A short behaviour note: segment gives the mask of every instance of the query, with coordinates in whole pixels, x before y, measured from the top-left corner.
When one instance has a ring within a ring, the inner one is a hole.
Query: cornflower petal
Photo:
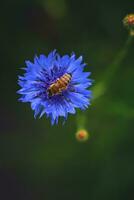
[[[21,88],[16,92],[22,96],[18,100],[24,102],[29,102],[34,113],[35,119],[37,116],[42,117],[44,114],[51,119],[51,124],[57,124],[60,116],[66,120],[69,114],[76,114],[76,108],[85,109],[90,105],[90,101],[92,97],[92,91],[87,89],[92,85],[92,81],[89,77],[91,73],[89,72],[84,72],[84,67],[85,69],[86,64],[82,62],[84,57],[80,56],[77,60],[74,52],[71,56],[67,55],[61,56],[55,51],[50,52],[48,56],[40,55],[39,57],[35,56],[33,64],[31,61],[26,61],[26,67],[22,68],[26,71],[22,76],[18,76],[18,84]]]

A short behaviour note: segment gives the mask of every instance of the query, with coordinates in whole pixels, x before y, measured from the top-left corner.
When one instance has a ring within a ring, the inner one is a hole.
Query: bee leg
[[[61,90],[59,93],[59,94],[61,97],[65,97],[64,96],[62,92]]]

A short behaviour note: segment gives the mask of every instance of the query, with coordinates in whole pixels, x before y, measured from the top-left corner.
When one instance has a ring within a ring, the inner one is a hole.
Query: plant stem
[[[133,38],[133,36],[129,35],[129,36],[124,46],[117,55],[115,59],[112,64],[110,64],[108,68],[106,70],[101,78],[101,80],[94,86],[93,91],[93,100],[97,99],[103,95],[108,89],[110,84],[112,81],[113,76],[117,71],[121,65],[121,64],[127,53],[132,42]]]
[[[78,112],[76,119],[77,129],[77,130],[82,129],[84,129],[86,125],[86,115],[81,112]]]

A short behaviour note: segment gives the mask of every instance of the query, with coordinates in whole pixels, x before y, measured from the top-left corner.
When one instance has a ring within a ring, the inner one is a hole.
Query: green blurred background
[[[44,118],[35,120],[31,109],[29,105],[18,102],[18,96],[16,92],[19,88],[17,84],[17,76],[24,73],[20,68],[24,67],[25,60],[33,60],[34,55],[47,54],[53,49],[57,49],[60,54],[70,54],[74,51],[77,56],[83,54],[85,63],[88,63],[88,70],[92,72],[92,77],[95,81],[94,86],[98,81],[115,57],[117,53],[123,46],[128,36],[128,32],[124,28],[122,24],[122,19],[125,15],[134,11],[134,2],[126,0],[101,0],[103,1],[95,0],[25,0],[21,1],[15,0],[6,0],[0,4],[0,28],[1,64],[0,78],[1,82],[0,86],[1,90],[0,139],[0,200],[55,200],[59,199],[96,200],[100,199],[117,200],[133,199],[134,187],[134,97],[133,87],[134,85],[134,45],[131,45],[127,56],[114,76],[107,92],[100,98],[88,109],[87,116],[87,129],[90,134],[90,139],[84,143],[78,142],[75,137],[75,133],[77,129],[76,116],[70,116],[63,127],[61,122],[58,126],[51,126],[49,121]]]

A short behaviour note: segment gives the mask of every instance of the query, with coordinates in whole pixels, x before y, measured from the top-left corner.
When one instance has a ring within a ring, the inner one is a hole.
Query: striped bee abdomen
[[[51,96],[59,94],[63,91],[66,90],[71,80],[71,76],[72,78],[71,74],[65,73],[64,75],[59,78],[53,83],[49,86],[48,91],[49,96]]]

